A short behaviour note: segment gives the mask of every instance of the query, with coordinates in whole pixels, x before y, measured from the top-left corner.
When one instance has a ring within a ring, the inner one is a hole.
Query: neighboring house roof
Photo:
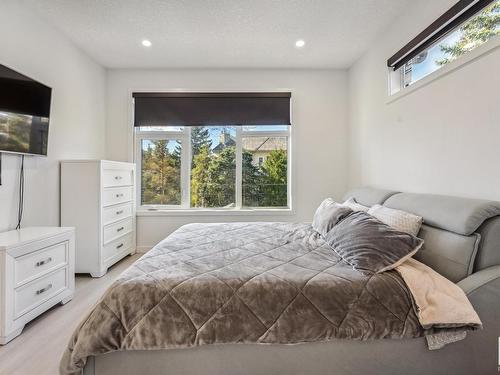
[[[243,139],[242,145],[244,150],[252,152],[261,151],[271,151],[280,149],[287,150],[287,145],[286,138],[280,137],[247,137]]]
[[[287,142],[286,138],[282,137],[246,137],[242,139],[242,144],[243,150],[251,152],[269,152],[275,150],[287,150]],[[226,133],[221,135],[220,139],[221,143],[220,143],[211,150],[215,153],[220,153],[225,147],[232,146],[236,144],[234,137]]]
[[[234,146],[236,143],[235,139],[230,134],[226,133],[221,133],[221,136],[219,137],[220,143],[211,150],[215,153],[219,153],[226,147],[230,146]]]

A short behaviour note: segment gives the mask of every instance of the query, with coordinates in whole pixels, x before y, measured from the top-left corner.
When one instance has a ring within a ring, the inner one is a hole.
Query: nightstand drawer
[[[15,319],[19,317],[33,309],[47,300],[61,292],[68,287],[67,272],[67,267],[60,269],[41,278],[35,280],[14,290],[14,311]]]
[[[126,218],[132,216],[133,209],[131,203],[126,203],[126,204],[104,208],[102,216],[103,224],[106,225]]]
[[[65,241],[30,254],[16,258],[14,261],[15,284],[18,285],[25,282],[39,277],[53,269],[65,265],[68,261],[67,256],[68,242]]]
[[[115,169],[104,169],[102,172],[102,177],[103,187],[129,186],[133,185],[133,170]]]
[[[102,194],[103,196],[103,206],[108,206],[128,202],[132,200],[132,187],[125,187],[123,188],[105,188]]]
[[[102,257],[104,263],[109,259],[119,254],[132,249],[133,241],[133,235],[134,234],[130,233],[126,235],[115,240],[108,244],[103,247],[103,253]]]
[[[103,244],[106,244],[113,240],[126,234],[133,231],[133,221],[132,217],[127,219],[123,220],[116,223],[105,226],[103,232]]]

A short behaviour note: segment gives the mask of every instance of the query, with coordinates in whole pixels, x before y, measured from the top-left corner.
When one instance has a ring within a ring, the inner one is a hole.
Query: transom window
[[[498,38],[500,34],[500,0],[493,1],[471,1],[459,2],[420,34],[389,59],[388,64],[390,68],[390,96],[422,79],[453,61],[486,43],[493,38]]]
[[[290,125],[253,125],[251,126],[188,126],[180,127],[144,126],[136,127],[136,160],[138,168],[138,181],[141,206],[147,209],[189,208],[196,209],[206,208],[227,209],[252,208],[290,208],[290,202]]]

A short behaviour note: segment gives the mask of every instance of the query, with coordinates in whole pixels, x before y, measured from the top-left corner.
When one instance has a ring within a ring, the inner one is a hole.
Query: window
[[[142,204],[155,205],[181,205],[181,158],[182,140],[164,138],[150,139],[143,138],[140,145],[141,149],[141,200]]]
[[[500,0],[494,1],[477,1],[459,2],[430,26],[388,60],[388,65],[390,69],[390,94],[392,95],[411,85],[460,57],[477,48],[496,36],[500,35]],[[469,3],[466,7],[460,3]]]
[[[140,196],[140,205],[147,209],[198,209],[207,208],[231,210],[244,208],[290,208],[290,189],[289,185],[290,163],[289,145],[290,139],[290,125],[250,126],[188,126],[182,127],[140,126],[135,129],[136,145],[136,160],[139,172],[138,181]]]
[[[288,165],[287,161],[288,155],[288,138],[281,136],[263,136],[260,134],[256,135],[242,135],[243,160],[242,167],[243,176],[242,181],[242,192],[243,206],[250,207],[287,207],[287,175]]]
[[[205,208],[209,207],[224,208],[234,208],[236,205],[236,131],[235,127],[191,127],[191,151],[192,155],[191,164],[191,190],[190,197],[191,207],[198,207]]]

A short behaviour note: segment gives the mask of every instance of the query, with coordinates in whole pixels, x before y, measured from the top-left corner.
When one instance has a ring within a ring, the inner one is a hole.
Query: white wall
[[[183,224],[191,222],[214,221],[284,220],[299,221],[311,220],[315,209],[323,198],[329,196],[340,198],[346,189],[347,163],[347,72],[330,70],[110,70],[108,74],[107,99],[107,132],[106,141],[107,159],[126,161],[132,159],[132,143],[129,135],[132,127],[131,112],[131,91],[136,90],[164,90],[179,89],[190,90],[239,91],[290,89],[293,94],[293,141],[294,203],[295,214],[291,216],[204,216],[194,215],[182,216],[138,217],[137,224],[138,247],[143,250],[153,245]]]
[[[367,184],[406,191],[439,193],[500,200],[500,176],[498,165],[500,158],[500,99],[499,95],[500,79],[500,48],[440,78],[394,102],[386,104],[387,92],[387,76],[386,59],[395,52],[456,2],[455,0],[438,0],[424,4],[418,3],[379,37],[376,44],[349,70],[349,112],[350,124],[349,167],[350,172],[349,185],[354,186]]]
[[[35,79],[53,88],[48,147],[48,157],[25,157],[25,207],[23,225],[59,225],[59,160],[69,158],[100,158],[104,156],[105,86],[105,70],[87,57],[49,25],[34,17],[31,11],[26,11],[15,1],[2,2],[0,14],[0,63]],[[11,229],[16,226],[17,218],[18,181],[20,161],[20,156],[2,154],[2,186],[0,186],[0,231]]]

